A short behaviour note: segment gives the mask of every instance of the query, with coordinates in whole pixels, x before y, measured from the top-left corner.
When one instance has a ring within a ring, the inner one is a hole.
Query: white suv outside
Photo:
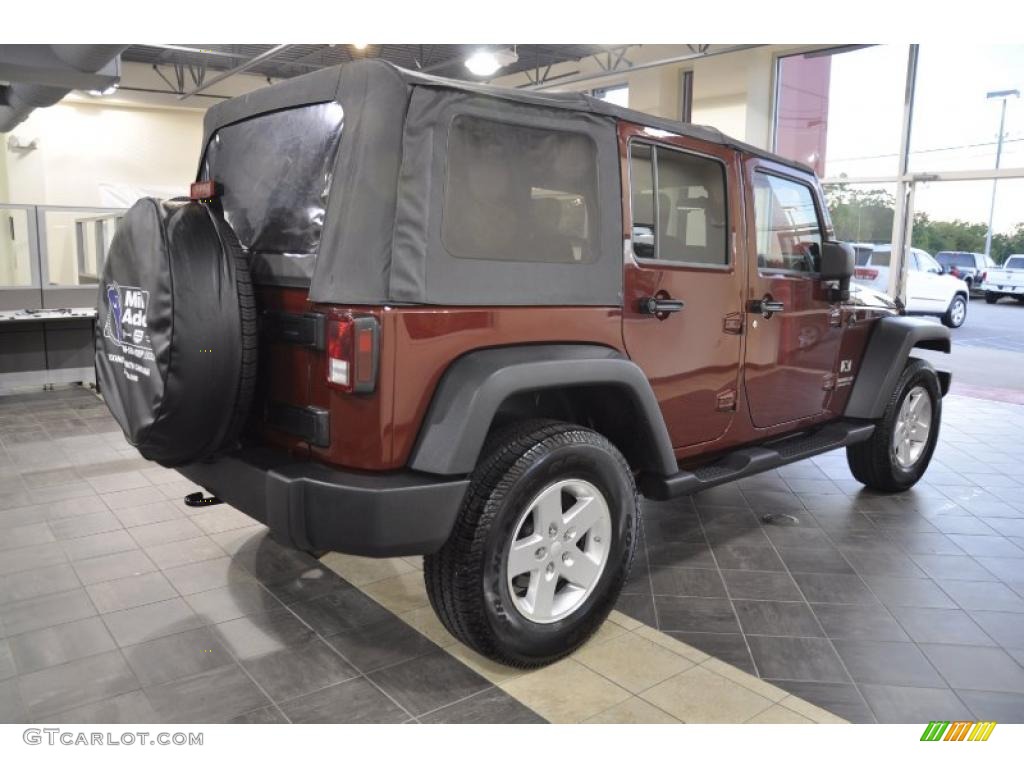
[[[966,320],[969,298],[969,288],[963,280],[944,273],[942,266],[927,252],[913,247],[908,255],[906,290],[906,310],[908,314],[930,315],[939,317],[944,325],[953,328],[961,327]],[[891,245],[857,244],[854,281],[885,293],[888,288]]]

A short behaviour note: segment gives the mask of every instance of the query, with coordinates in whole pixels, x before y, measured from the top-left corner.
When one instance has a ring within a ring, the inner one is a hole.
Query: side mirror
[[[847,281],[854,275],[855,257],[854,249],[850,244],[834,241],[825,241],[822,246],[820,275],[823,281]]]
[[[828,300],[835,303],[848,301],[850,294],[849,289],[855,266],[855,249],[850,244],[834,241],[826,241],[822,243],[820,274],[822,282],[838,282],[838,287],[828,289],[829,296]]]

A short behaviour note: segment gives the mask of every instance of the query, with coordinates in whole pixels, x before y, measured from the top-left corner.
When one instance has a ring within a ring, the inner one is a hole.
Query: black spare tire
[[[257,358],[257,319],[248,266],[237,238],[214,204],[175,201],[165,202],[147,198],[139,200],[123,217],[111,244],[99,285],[96,331],[96,368],[101,393],[129,442],[146,458],[168,467],[202,460],[235,445],[251,405]]]

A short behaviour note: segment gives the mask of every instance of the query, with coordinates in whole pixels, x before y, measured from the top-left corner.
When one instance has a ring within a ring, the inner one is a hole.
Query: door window
[[[821,231],[813,194],[809,186],[795,181],[757,171],[754,175],[754,193],[758,262],[758,267],[763,270],[809,273],[820,272]]]
[[[727,214],[725,196],[725,168],[719,161],[666,148],[634,142],[631,148],[632,237],[634,253],[638,258],[709,267],[728,266],[727,229]]]

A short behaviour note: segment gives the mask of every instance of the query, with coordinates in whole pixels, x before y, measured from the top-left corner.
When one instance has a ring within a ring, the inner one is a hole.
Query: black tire
[[[528,668],[550,664],[577,649],[600,627],[610,613],[627,579],[638,540],[640,520],[639,501],[632,472],[620,452],[602,435],[578,425],[533,419],[501,430],[483,451],[450,538],[438,553],[424,557],[424,578],[429,599],[442,624],[459,640],[487,658],[515,667]],[[539,491],[564,478],[582,479],[596,487],[605,498],[611,517],[611,538],[604,567],[589,595],[569,615],[548,624],[531,621],[515,607],[506,576],[506,563],[517,524]]]
[[[951,301],[946,313],[942,316],[941,321],[945,326],[952,328],[958,328],[962,326],[966,320],[967,315],[968,301],[966,297],[962,294],[955,294]],[[958,306],[962,308],[962,314],[959,315],[959,321],[956,318]]]
[[[926,361],[912,358],[907,364],[891,396],[871,438],[866,441],[847,447],[847,458],[850,469],[855,478],[870,489],[885,492],[900,492],[908,489],[918,482],[928,467],[939,436],[942,400],[940,384],[934,368]],[[919,385],[925,389],[931,401],[931,428],[923,451],[914,464],[908,468],[902,467],[896,460],[893,445],[893,437],[901,405],[909,392]]]
[[[998,302],[1001,295],[990,292],[986,292],[984,297],[987,304],[994,304]]]

